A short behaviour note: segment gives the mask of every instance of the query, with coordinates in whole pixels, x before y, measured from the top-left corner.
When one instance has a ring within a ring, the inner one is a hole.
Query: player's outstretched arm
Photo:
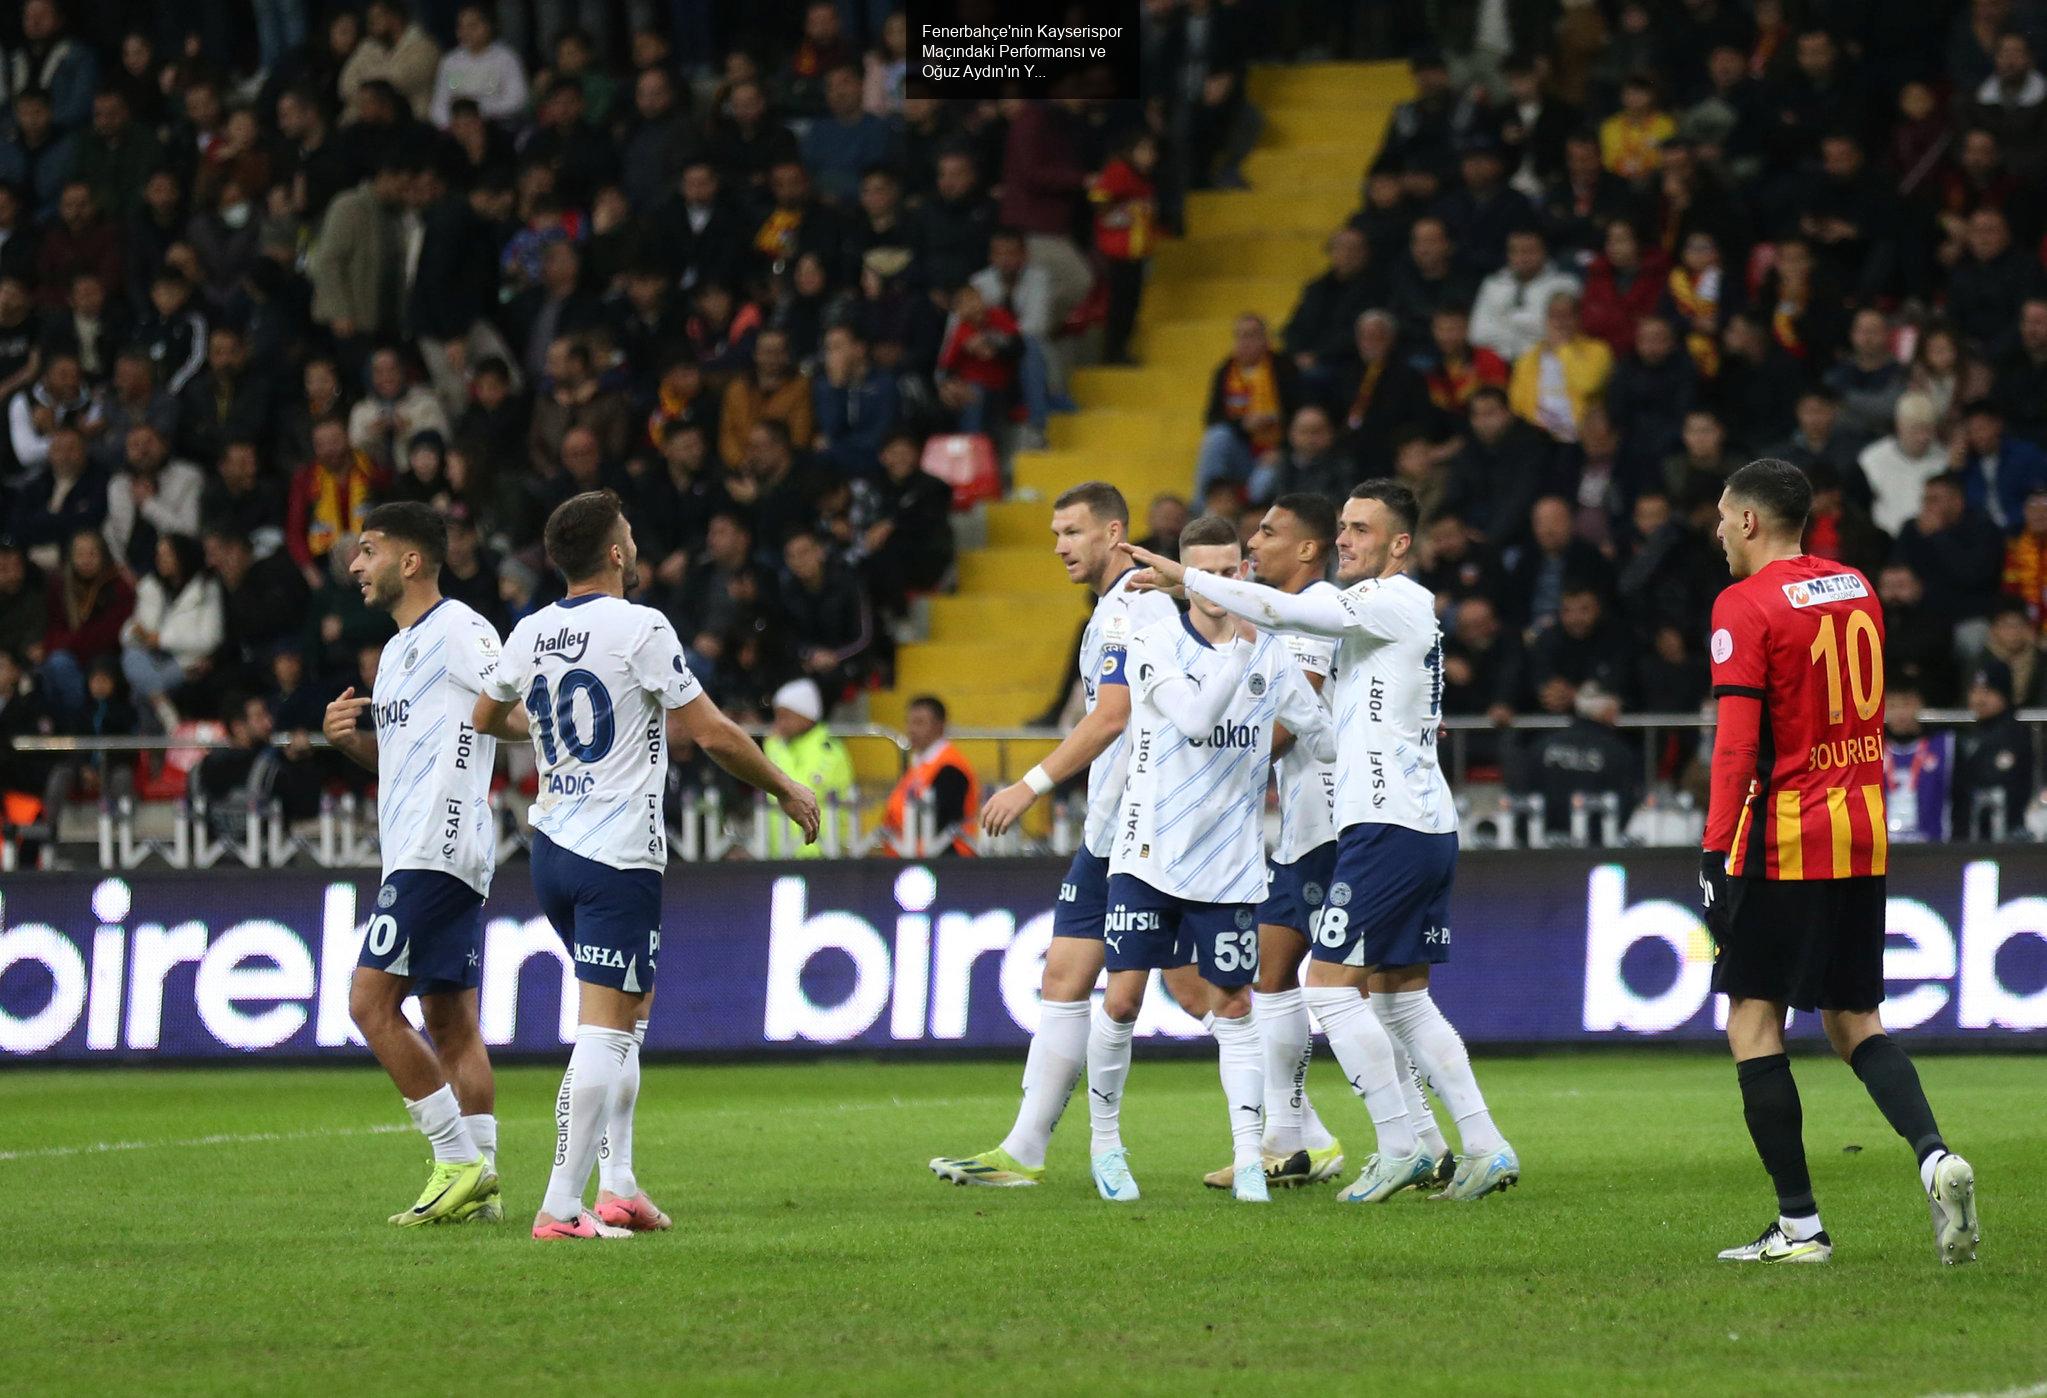
[[[997,791],[984,802],[981,812],[981,828],[989,835],[1001,835],[1015,825],[1037,798],[1085,769],[1123,733],[1129,719],[1129,689],[1123,684],[1101,684],[1095,709],[1083,717],[1061,741],[1026,777]]]
[[[378,765],[378,748],[374,732],[364,733],[358,726],[359,715],[373,701],[368,697],[357,697],[352,685],[326,707],[323,719],[323,733],[330,745],[364,768],[376,772]]]
[[[504,740],[521,741],[530,736],[523,709],[516,701],[500,699],[487,692],[479,696],[472,714],[472,725],[481,733]]]
[[[1150,645],[1141,637],[1131,659],[1135,670],[1132,681],[1143,689],[1158,712],[1184,734],[1202,734],[1216,724],[1236,697],[1256,646],[1254,630],[1244,625],[1250,636],[1237,635],[1223,653],[1224,667],[1209,680],[1197,685],[1188,675],[1169,664],[1161,648]]]
[[[1128,542],[1117,545],[1146,569],[1127,584],[1135,590],[1179,590],[1208,600],[1264,629],[1335,638],[1342,637],[1359,626],[1359,620],[1344,603],[1342,594],[1329,589],[1315,589],[1292,595],[1269,586],[1192,569]]]
[[[669,711],[669,720],[726,772],[776,798],[782,812],[802,830],[806,844],[816,843],[822,818],[816,797],[808,788],[773,766],[757,743],[700,690],[687,704]]]

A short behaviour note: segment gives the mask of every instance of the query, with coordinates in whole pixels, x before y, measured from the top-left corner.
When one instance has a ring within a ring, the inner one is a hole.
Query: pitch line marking
[[[130,1140],[0,1151],[0,1163],[165,1149],[217,1147],[328,1139],[339,1139],[409,1133],[416,1129],[411,1124],[385,1123],[361,1127],[285,1132],[219,1133],[193,1137],[150,1141]],[[886,1102],[843,1103],[780,1109],[786,1114],[790,1112],[827,1115],[908,1108],[945,1108],[973,1105],[977,1099],[892,1099]],[[751,1112],[753,1108],[715,1108],[691,1115],[737,1115]],[[523,1118],[508,1118],[516,1124]]]
[[[363,1127],[287,1132],[219,1133],[195,1137],[153,1141],[118,1141],[6,1151],[0,1151],[0,1163],[34,1159],[60,1158],[159,1149],[190,1148],[383,1135],[411,1132],[416,1129],[409,1124],[384,1123]]]

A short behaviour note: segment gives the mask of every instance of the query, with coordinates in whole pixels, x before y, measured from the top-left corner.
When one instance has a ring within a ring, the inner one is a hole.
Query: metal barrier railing
[[[375,867],[379,861],[374,803],[347,792],[322,794],[317,821],[290,823],[276,800],[213,803],[199,787],[195,768],[184,795],[171,802],[169,828],[153,836],[141,833],[142,803],[130,794],[101,797],[96,834],[100,868],[129,870],[155,857],[174,867],[209,868],[225,860],[255,869],[303,861],[326,868]],[[1544,797],[1509,793],[1477,800],[1468,791],[1474,736],[1562,730],[1571,719],[1545,715],[1521,717],[1502,727],[1481,716],[1446,717],[1441,724],[1464,837],[1476,845],[1500,848],[1685,843],[1698,839],[1704,818],[1691,794],[1656,781],[1662,744],[1673,733],[1709,730],[1715,720],[1707,713],[1622,714],[1616,727],[1642,733],[1646,796],[1634,819],[1623,825],[1618,799],[1608,793],[1576,793],[1561,829],[1552,829]],[[829,858],[895,855],[918,858],[944,853],[957,843],[983,857],[1070,852],[1078,845],[1083,808],[1072,789],[1054,795],[1047,833],[1039,838],[1016,828],[999,837],[939,824],[930,797],[908,803],[903,831],[885,829],[876,799],[826,794],[818,855]],[[755,792],[735,805],[717,787],[684,792],[668,835],[672,854],[682,861],[781,857],[796,849],[774,804]],[[14,750],[58,757],[230,750],[239,746],[226,738],[183,736],[22,736],[11,741]],[[1011,780],[1011,747],[1058,741],[1057,728],[1017,726],[949,730],[955,743],[996,745],[996,778]],[[2028,834],[2024,811],[2012,812],[2002,789],[1973,793],[1968,815],[1971,833],[1995,840]],[[528,805],[509,788],[495,798],[501,859],[529,844]],[[901,772],[914,754],[906,734],[881,724],[847,723],[828,726],[843,741],[879,741],[893,748]],[[2047,707],[2018,710],[2035,746],[2036,770],[2047,772]],[[0,871],[18,867],[22,831],[0,825]],[[1928,728],[1963,726],[1975,721],[1967,710],[1929,710],[1921,716]],[[330,747],[320,734],[277,735],[271,746]],[[54,838],[40,841],[38,861],[47,863]]]

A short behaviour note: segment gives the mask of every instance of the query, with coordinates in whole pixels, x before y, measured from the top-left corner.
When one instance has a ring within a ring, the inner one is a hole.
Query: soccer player
[[[1978,1238],[1973,1169],[1946,1147],[1912,1063],[1883,1029],[1887,848],[1883,733],[1883,612],[1864,574],[1800,548],[1813,496],[1805,474],[1786,462],[1764,458],[1732,473],[1721,496],[1719,534],[1734,582],[1715,599],[1710,647],[1717,722],[1701,877],[1706,919],[1717,945],[1713,987],[1728,997],[1727,1027],[1750,1135],[1778,1194],[1778,1216],[1751,1244],[1722,1251],[1720,1259],[1741,1262],[1825,1262],[1833,1250],[1816,1205],[1802,1142],[1802,1107],[1782,1039],[1786,1008],[1820,1012],[1827,1038],[1917,1157],[1939,1260],[1951,1264],[1975,1260]]]
[[[470,724],[474,704],[500,653],[493,628],[464,603],[441,596],[438,581],[447,546],[446,528],[437,512],[420,503],[390,503],[368,512],[349,571],[369,608],[390,614],[399,630],[383,647],[370,696],[357,696],[352,685],[325,709],[322,730],[332,746],[379,777],[378,819],[383,875],[350,988],[350,1012],[365,1041],[397,1087],[412,1120],[433,1147],[434,1167],[414,1206],[389,1218],[395,1226],[503,1220],[497,1177],[493,1075],[476,1017],[480,913],[494,870],[497,839],[488,799],[497,743]],[[430,1042],[403,1017],[403,1001],[417,994]],[[375,727],[362,732],[357,719],[368,707]]]
[[[540,905],[570,950],[579,984],[578,1029],[557,1100],[554,1166],[532,1230],[536,1240],[613,1237],[672,1226],[638,1185],[632,1162],[633,1116],[640,1084],[639,1058],[655,989],[667,840],[661,807],[671,726],[734,776],[772,795],[809,842],[818,837],[819,811],[811,791],[773,768],[756,744],[707,697],[687,667],[677,635],[662,613],[623,600],[637,580],[637,548],[615,493],[598,490],[573,496],[555,509],[544,528],[544,551],[567,585],[566,597],[518,622],[474,709],[481,732],[512,738],[515,707],[523,703],[538,761],[540,789],[533,822],[532,873]],[[595,1214],[583,1207],[585,1186],[602,1150],[600,1188]]]
[[[1335,757],[1328,712],[1283,643],[1197,598],[1186,612],[1138,630],[1129,649],[1130,766],[1114,837],[1104,938],[1109,985],[1093,1017],[1087,1053],[1093,1178],[1103,1199],[1123,1203],[1141,1197],[1120,1135],[1120,1112],[1131,1061],[1132,1033],[1152,971],[1182,967],[1191,957],[1209,988],[1208,1024],[1215,1037],[1233,1147],[1233,1195],[1242,1202],[1269,1201],[1263,1154],[1265,1074],[1249,991],[1259,962],[1256,904],[1264,892],[1263,810],[1275,722],[1286,724],[1300,746],[1326,761]],[[1189,522],[1180,535],[1180,555],[1189,565],[1233,577],[1241,574],[1243,554],[1234,522],[1212,514]]]
[[[1449,957],[1448,906],[1457,853],[1456,812],[1436,754],[1442,683],[1441,636],[1430,593],[1405,575],[1419,510],[1411,489],[1382,478],[1358,484],[1343,505],[1337,542],[1339,591],[1287,594],[1272,587],[1190,568],[1126,544],[1124,548],[1149,569],[1133,586],[1183,586],[1189,598],[1214,602],[1264,628],[1326,637],[1338,641],[1333,693],[1337,736],[1337,861],[1317,926],[1305,997],[1375,1125],[1379,1148],[1341,1200],[1375,1203],[1420,1183],[1437,1169],[1406,1108],[1392,1046],[1402,1046],[1452,1113],[1463,1147],[1450,1183],[1435,1197],[1473,1201],[1519,1181],[1519,1159],[1492,1120],[1461,1039],[1429,995],[1430,968]]]
[[[1344,1165],[1342,1147],[1317,1116],[1305,1085],[1313,1044],[1299,976],[1335,863],[1334,767],[1297,746],[1283,751],[1276,761],[1280,828],[1271,857],[1268,891],[1260,910],[1258,971],[1253,993],[1254,1016],[1264,1056],[1265,1150],[1268,1181],[1284,1186],[1318,1183],[1334,1176]],[[1325,577],[1336,534],[1336,505],[1323,495],[1306,493],[1281,496],[1263,517],[1248,546],[1255,577],[1283,593],[1335,592]],[[1410,1118],[1439,1167],[1429,1184],[1448,1184],[1452,1160],[1406,1052],[1395,1044],[1396,1066]],[[1286,633],[1281,638],[1319,694],[1334,662],[1335,644],[1326,638]],[[1204,1177],[1210,1188],[1232,1188],[1234,1167],[1224,1167]]]
[[[1088,588],[1098,599],[1082,638],[1078,664],[1087,713],[1043,761],[983,804],[982,831],[997,836],[1014,826],[1037,799],[1084,769],[1088,772],[1088,803],[1083,838],[1060,888],[1041,986],[1041,1016],[1026,1059],[1022,1101],[1010,1132],[998,1146],[973,1156],[933,1158],[929,1167],[939,1177],[957,1183],[1016,1188],[1040,1183],[1050,1139],[1086,1061],[1092,992],[1103,971],[1109,852],[1127,769],[1125,730],[1130,711],[1126,658],[1130,637],[1147,625],[1178,615],[1169,599],[1128,589],[1138,570],[1117,552],[1130,526],[1127,502],[1115,486],[1092,481],[1070,488],[1055,499],[1051,523],[1055,550],[1071,581]],[[1193,966],[1183,965],[1167,973],[1168,987],[1182,1006],[1200,1006],[1206,999]]]

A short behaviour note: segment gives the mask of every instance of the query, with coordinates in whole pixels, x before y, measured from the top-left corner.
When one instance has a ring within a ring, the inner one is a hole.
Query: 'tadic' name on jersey
[[[1138,570],[1132,567],[1119,576],[1097,601],[1082,639],[1079,662],[1086,712],[1093,713],[1103,685],[1127,685],[1126,656],[1132,637],[1147,625],[1179,616],[1178,609],[1163,592],[1133,592],[1126,585]],[[1098,857],[1108,857],[1125,784],[1129,731],[1125,730],[1090,766],[1084,840],[1087,850]]]
[[[472,719],[477,699],[500,660],[498,637],[489,623],[461,601],[444,598],[384,645],[372,690],[372,710],[378,745],[378,820],[384,878],[401,869],[448,872],[487,897],[494,869],[497,839],[489,804],[496,740],[475,730]]]
[[[566,850],[615,868],[665,869],[668,850],[660,800],[667,771],[666,711],[686,706],[703,691],[685,663],[677,634],[661,612],[604,594],[585,594],[545,607],[516,624],[487,690],[500,701],[524,703],[540,770],[533,826]]]
[[[1203,903],[1247,903],[1261,898],[1267,884],[1262,819],[1275,721],[1284,722],[1305,742],[1329,742],[1329,716],[1287,647],[1269,632],[1220,650],[1198,635],[1185,617],[1177,615],[1138,631],[1129,652],[1132,709],[1129,727],[1130,761],[1110,865],[1111,874],[1129,874],[1164,893]],[[1160,686],[1182,674],[1204,694],[1217,685],[1233,686],[1227,705],[1206,731],[1186,732],[1160,707]],[[1249,647],[1248,665],[1238,671],[1239,647]]]
[[[1271,859],[1288,865],[1335,839],[1333,809],[1336,780],[1336,763],[1318,761],[1305,745],[1297,742],[1275,762],[1280,828]],[[1286,632],[1279,637],[1305,676],[1330,676],[1337,644],[1328,638]],[[1302,592],[1321,595],[1337,592],[1332,584],[1318,579]]]

